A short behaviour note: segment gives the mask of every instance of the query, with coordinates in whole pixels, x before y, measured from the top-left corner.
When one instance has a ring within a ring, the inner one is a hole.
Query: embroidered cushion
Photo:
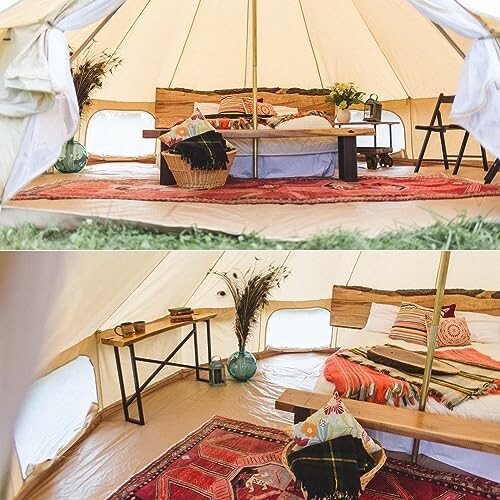
[[[443,318],[440,320],[438,332],[436,340],[436,347],[471,345],[471,334],[468,327],[466,319],[462,317],[454,317],[452,318]],[[426,314],[426,323],[428,335],[430,335],[432,324],[432,314]]]
[[[397,317],[391,329],[389,337],[394,340],[400,340],[423,345],[427,345],[427,332],[426,315],[429,314],[432,316],[433,310],[413,303],[403,302],[401,306]],[[453,314],[455,304],[442,307],[441,316]]]
[[[362,440],[365,449],[370,455],[381,449],[368,435],[364,429],[350,413],[342,401],[338,393],[336,392],[328,403],[321,409],[314,413],[303,422],[296,424],[290,428],[286,429],[287,433],[295,440],[296,444],[295,449],[313,445],[343,436],[351,435]]]
[[[237,116],[253,115],[253,98],[235,95],[230,95],[228,96],[222,96],[219,108],[218,115]],[[272,105],[264,102],[257,102],[257,114],[260,116],[274,116],[276,113]]]
[[[180,142],[188,138],[194,137],[210,131],[215,131],[214,127],[207,121],[202,113],[197,109],[190,117],[179,124],[174,126],[170,131],[160,136],[160,140],[169,147],[171,147]]]

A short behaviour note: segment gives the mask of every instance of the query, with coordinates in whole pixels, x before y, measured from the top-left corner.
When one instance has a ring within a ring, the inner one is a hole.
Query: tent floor
[[[497,197],[480,198],[393,202],[367,202],[307,205],[231,205],[205,204],[189,203],[156,202],[121,200],[40,200],[8,202],[0,215],[0,224],[16,226],[27,222],[42,226],[57,224],[62,227],[75,227],[84,218],[94,217],[160,226],[170,230],[183,229],[195,225],[199,228],[232,234],[255,233],[270,239],[304,239],[340,227],[347,230],[359,229],[368,236],[399,227],[432,225],[437,215],[451,220],[463,211],[470,217],[482,215],[491,218],[500,218],[500,208]],[[140,178],[158,178],[158,169],[152,165],[135,163],[108,163],[88,167],[77,176],[89,179]],[[407,165],[371,171],[361,166],[363,175],[407,176],[412,174],[414,167]],[[482,182],[485,172],[480,168],[462,166],[458,176]],[[41,175],[30,186],[52,183],[62,178],[69,179],[71,174]],[[442,165],[426,165],[421,171],[425,174],[436,174],[445,172]],[[500,183],[498,175],[494,183]]]
[[[251,381],[242,384],[229,380],[224,388],[213,388],[202,382],[196,382],[193,376],[162,387],[146,396],[144,402],[146,425],[140,426],[124,422],[121,411],[105,418],[100,424],[82,443],[66,454],[62,464],[29,497],[34,500],[98,499],[105,498],[133,475],[138,472],[167,449],[213,416],[218,415],[277,428],[293,422],[293,415],[274,409],[274,400],[288,387],[309,390],[313,388],[326,356],[322,354],[306,353],[279,355],[260,360],[258,372]],[[421,455],[419,463],[432,469],[461,472]],[[389,454],[400,459],[409,459],[401,454]]]

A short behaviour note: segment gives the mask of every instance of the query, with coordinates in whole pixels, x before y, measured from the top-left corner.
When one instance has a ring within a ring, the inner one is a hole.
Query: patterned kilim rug
[[[189,435],[136,475],[109,497],[110,500],[134,499],[139,500],[167,499],[178,500],[246,500],[255,499],[278,500],[296,500],[304,498],[300,490],[296,490],[293,478],[281,462],[281,453],[288,439],[284,433],[278,430],[219,417],[214,418]],[[500,485],[472,476],[437,472],[409,463],[388,459],[383,468],[369,484],[362,496],[361,500],[405,499],[410,500],[472,500],[482,498],[500,498]]]
[[[229,204],[310,204],[373,201],[394,201],[467,198],[490,196],[500,196],[500,185],[486,185],[473,181],[440,175],[434,176],[391,177],[361,177],[359,182],[349,183],[329,178],[304,178],[245,180],[230,180],[224,187],[207,190],[187,190],[172,186],[161,186],[156,180],[132,179],[101,180],[77,179],[65,180],[27,189],[18,194],[14,200],[25,200],[48,199],[52,200],[71,199],[114,199],[148,201],[214,203]]]

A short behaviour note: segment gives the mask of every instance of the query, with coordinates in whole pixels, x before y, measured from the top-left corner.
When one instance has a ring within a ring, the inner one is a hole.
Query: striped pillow
[[[423,307],[413,303],[403,302],[401,306],[397,317],[391,329],[389,338],[395,340],[400,340],[416,344],[427,345],[427,330],[426,315],[433,313],[433,309]],[[443,306],[441,314],[443,318],[451,306]]]
[[[252,115],[253,111],[253,98],[235,95],[228,95],[221,98],[219,109],[219,115],[232,116],[239,116]],[[257,114],[260,116],[273,116],[276,115],[273,105],[262,102],[257,102]]]

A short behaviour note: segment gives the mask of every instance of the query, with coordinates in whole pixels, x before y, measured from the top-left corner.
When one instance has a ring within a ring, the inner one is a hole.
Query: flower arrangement
[[[213,271],[214,274],[220,276],[225,283],[233,298],[236,310],[235,323],[235,333],[238,340],[238,344],[240,348],[245,346],[252,329],[257,322],[257,314],[259,310],[268,304],[269,297],[271,292],[275,287],[279,287],[281,282],[289,276],[289,271],[286,267],[280,266],[270,265],[260,270],[257,269],[257,259],[255,264],[245,272],[235,271],[230,273]],[[219,292],[220,295],[225,295],[225,292]]]
[[[104,77],[112,73],[122,63],[122,59],[114,54],[109,54],[103,51],[101,53],[90,55],[90,46],[85,52],[81,59],[77,60],[72,69],[72,74],[81,117],[86,109],[92,103],[91,94],[97,89],[101,89]]]
[[[349,109],[353,105],[362,103],[362,99],[365,93],[360,91],[354,82],[341,83],[337,82],[330,89],[330,94],[326,96],[326,101],[336,105],[340,110]]]

